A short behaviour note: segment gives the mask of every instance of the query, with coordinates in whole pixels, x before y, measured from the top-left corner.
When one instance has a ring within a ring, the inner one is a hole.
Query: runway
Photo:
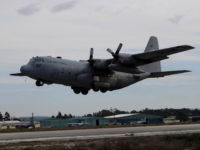
[[[108,128],[88,129],[67,130],[47,131],[24,132],[8,133],[0,133],[0,143],[20,142],[29,141],[42,141],[53,140],[74,139],[86,139],[97,138],[116,137],[137,136],[144,136],[159,135],[172,134],[193,133],[200,133],[200,124],[189,124],[185,125],[173,125],[153,126],[132,127],[128,127]]]

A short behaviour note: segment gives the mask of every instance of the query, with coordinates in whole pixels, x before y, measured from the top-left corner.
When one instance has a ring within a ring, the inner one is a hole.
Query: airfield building
[[[168,117],[163,119],[164,123],[168,124],[173,123],[180,123],[180,120],[176,119],[176,116],[170,116]]]
[[[50,128],[53,127],[57,128],[62,127],[70,127],[83,126],[88,127],[103,126],[108,125],[109,121],[109,120],[102,117],[74,117],[76,118],[66,119],[62,119],[52,118],[41,120],[40,121],[40,125],[45,128],[46,127]]]
[[[134,114],[122,114],[110,116],[104,117],[107,119],[109,119],[110,124],[127,125],[132,124],[130,125],[139,124],[158,124],[163,123],[163,118],[160,116],[145,114],[136,113]]]

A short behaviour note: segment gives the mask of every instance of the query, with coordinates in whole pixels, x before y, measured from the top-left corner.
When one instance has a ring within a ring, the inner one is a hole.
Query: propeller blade
[[[93,51],[94,51],[92,47],[90,50],[90,55],[89,59],[90,61],[93,60]]]
[[[115,54],[119,54],[120,51],[123,45],[124,44],[120,43],[115,53]]]
[[[115,54],[112,50],[108,48],[107,51],[112,54],[113,58],[115,55]]]

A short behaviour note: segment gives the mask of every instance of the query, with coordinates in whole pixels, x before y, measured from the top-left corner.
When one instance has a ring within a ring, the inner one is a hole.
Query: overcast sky
[[[181,107],[195,108],[200,107],[200,73],[199,69],[200,63],[200,17],[199,0],[100,0],[21,0],[0,0],[0,112],[9,111],[12,116],[28,116],[33,112],[37,115],[49,115],[56,114],[60,111],[77,115],[81,115],[94,112],[106,108],[116,108],[130,111],[134,109],[138,110],[146,108],[183,108]],[[95,50],[94,55],[95,58],[108,58],[111,56],[106,51],[107,47],[115,49],[121,41],[124,45],[122,51],[132,53],[142,52],[151,34],[159,37],[160,48],[186,44],[197,47],[193,50],[172,56],[169,60],[162,62],[162,70],[187,69],[193,72],[189,73],[167,77],[163,79],[150,79],[143,81],[124,89],[104,94],[91,92],[87,96],[75,95],[70,88],[60,85],[56,85],[36,87],[33,80],[23,77],[10,77],[9,73],[19,72],[20,66],[26,63],[33,56],[61,56],[67,59],[72,59],[77,60],[89,58],[89,49],[93,46]]]

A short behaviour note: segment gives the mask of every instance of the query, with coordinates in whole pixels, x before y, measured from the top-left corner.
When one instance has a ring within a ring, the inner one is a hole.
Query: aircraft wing
[[[182,45],[180,46],[179,46],[168,48],[158,50],[154,51],[145,52],[145,53],[134,54],[133,53],[132,58],[136,61],[134,62],[136,66],[144,65],[150,63],[166,59],[168,59],[168,55],[170,55],[181,52],[186,51],[192,49],[194,49],[194,47],[187,45]]]
[[[22,73],[15,73],[13,74],[9,74],[12,76],[26,76]]]

